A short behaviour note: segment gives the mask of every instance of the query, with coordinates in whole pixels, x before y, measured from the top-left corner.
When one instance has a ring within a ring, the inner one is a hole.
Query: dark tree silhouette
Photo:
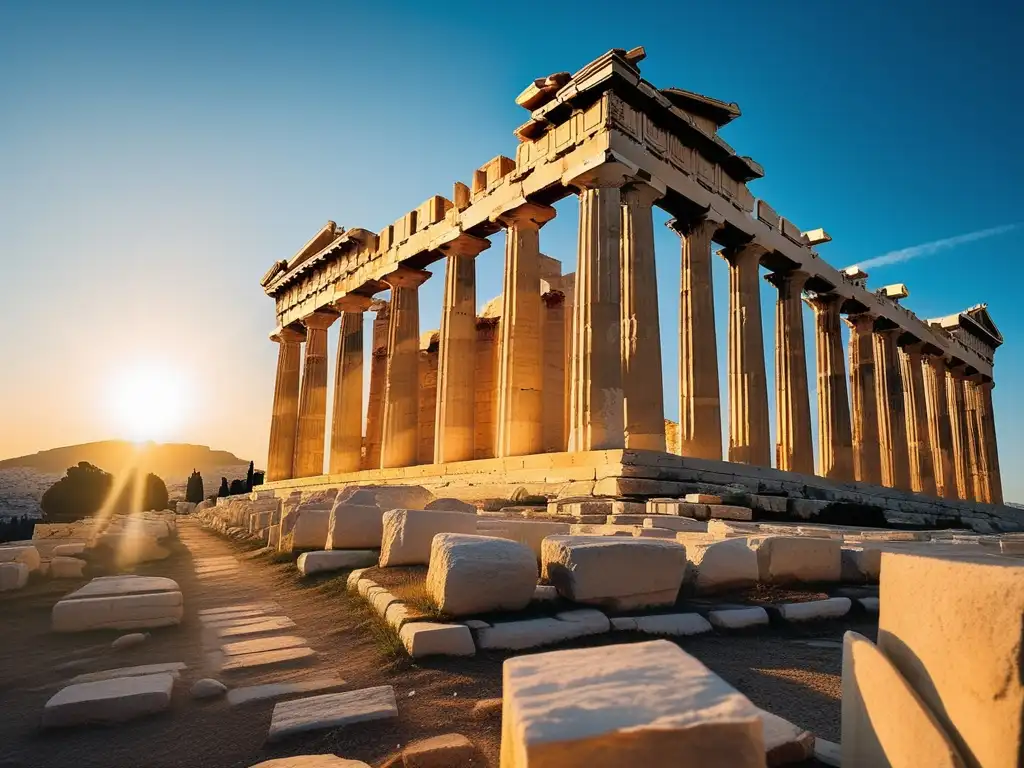
[[[117,513],[167,509],[168,495],[165,484],[161,478],[151,473],[142,478],[143,486],[141,495],[137,491],[138,473],[124,484],[116,499],[110,500],[111,491],[114,485],[113,476],[88,462],[82,462],[67,470],[67,474],[45,492],[41,501],[44,519],[49,522],[72,522],[96,514],[110,501],[110,511]],[[136,509],[135,504],[140,504],[142,508]]]
[[[34,527],[37,521],[35,518],[31,518],[27,516],[12,517],[0,519],[0,543],[4,543],[14,541],[28,540],[32,538]]]
[[[254,465],[253,461],[250,461],[248,469],[245,487],[247,492],[251,492],[254,482]]]
[[[204,487],[201,474],[195,469],[187,481],[186,494],[186,502],[199,503],[203,501],[204,497]]]
[[[257,471],[253,473],[253,487],[261,485],[265,482],[265,471]]]
[[[226,477],[222,477],[220,487],[218,493],[218,497],[225,497],[230,495],[230,490],[227,479]]]
[[[240,495],[246,493],[246,481],[239,479],[231,480],[230,488],[229,489],[230,495]]]

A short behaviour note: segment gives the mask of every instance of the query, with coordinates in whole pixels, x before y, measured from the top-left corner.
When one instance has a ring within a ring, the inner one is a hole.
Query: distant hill
[[[109,472],[114,473],[138,460],[137,445],[126,441],[111,440],[56,448],[29,455],[0,461],[0,469],[19,467],[29,468],[48,473],[63,473],[69,467],[84,460]],[[161,476],[175,477],[189,474],[193,468],[199,469],[248,464],[248,459],[244,460],[227,451],[215,451],[206,446],[174,443],[160,444],[153,443],[146,445],[143,455],[143,463],[146,470]]]

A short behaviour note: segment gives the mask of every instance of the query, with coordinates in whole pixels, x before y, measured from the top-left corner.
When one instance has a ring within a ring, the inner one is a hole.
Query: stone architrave
[[[843,481],[855,480],[853,456],[853,436],[843,357],[840,318],[842,298],[835,294],[818,294],[808,302],[815,312],[818,421],[818,472],[823,477]]]
[[[267,482],[292,478],[298,420],[298,413],[302,344],[305,337],[304,329],[285,328],[270,336],[271,340],[279,344],[277,369],[274,396],[267,467]]]
[[[918,343],[905,346],[900,356],[902,369],[907,422],[907,436],[912,491],[934,496],[936,489],[929,431],[923,368],[923,345]]]
[[[957,499],[957,487],[954,470],[952,429],[948,404],[947,381],[947,363],[942,356],[930,355],[924,358],[925,388],[929,435],[931,445],[936,484],[936,491],[939,496],[950,499]]]
[[[370,309],[375,312],[375,318],[373,323],[369,389],[367,407],[365,449],[362,461],[362,469],[380,469],[380,453],[383,424],[383,408],[387,366],[388,332],[390,324],[390,302],[376,299]]]
[[[981,382],[978,386],[980,405],[982,412],[982,433],[986,448],[987,469],[987,491],[989,504],[1003,504],[1003,498],[1000,467],[999,466],[998,451],[992,397],[994,382],[990,380]]]
[[[334,303],[343,312],[337,353],[329,470],[331,474],[358,471],[361,467],[362,435],[363,361],[363,312],[369,308],[372,300],[368,297],[351,294]]]
[[[664,195],[664,191],[644,183],[631,183],[622,189],[622,354],[624,401],[625,445],[627,449],[651,450],[664,452],[666,448],[663,393],[661,385],[662,365],[653,226],[653,203]]]
[[[729,264],[730,287],[728,358],[729,423],[729,461],[768,467],[771,463],[769,420],[759,282],[760,257],[766,252],[761,246],[752,243],[738,248],[728,248],[718,252]]]
[[[722,440],[718,366],[711,259],[712,240],[722,224],[710,217],[686,225],[674,219],[668,224],[681,238],[680,327],[679,369],[680,391],[680,446],[682,455],[715,460],[722,460]]]
[[[552,290],[542,294],[543,311],[543,452],[563,452],[567,449],[566,420],[566,334],[565,294],[559,290]]]
[[[549,206],[527,203],[500,216],[500,222],[506,226],[506,245],[498,384],[497,457],[528,455],[541,452],[543,440],[543,359],[541,329],[540,267],[539,231],[544,224],[554,218],[555,210]]]
[[[294,465],[294,476],[299,478],[322,475],[324,471],[324,452],[326,432],[326,417],[328,362],[327,336],[329,328],[340,316],[335,310],[320,309],[303,319],[307,333],[304,364],[301,385]]]
[[[383,422],[381,448],[381,468],[407,467],[416,464],[418,455],[419,381],[419,311],[418,288],[430,276],[430,272],[404,267],[400,267],[383,279],[392,289],[386,377],[384,391]]]
[[[978,388],[982,380],[980,376],[976,374],[967,378],[964,383],[965,389],[966,421],[967,420],[971,478],[974,500],[983,503],[990,503],[988,492],[988,482],[986,474],[988,462],[987,455],[987,446],[984,438],[982,406]]]
[[[910,477],[909,454],[906,430],[907,425],[904,398],[904,387],[897,339],[901,332],[899,328],[879,330],[874,333],[874,344],[878,414],[879,440],[883,485],[908,491],[912,490]]]
[[[873,342],[874,317],[866,314],[850,316],[846,321],[850,328],[849,353],[849,371],[851,390],[852,416],[852,435],[854,476],[857,481],[878,485],[882,484],[876,375]]]
[[[767,278],[779,290],[776,305],[776,424],[777,430],[776,469],[808,474],[814,474],[814,466],[804,332],[802,290],[810,274],[801,271],[774,273]]]
[[[462,233],[455,239],[441,248],[447,255],[438,362],[434,453],[433,462],[438,463],[470,460],[474,458],[474,417],[475,413],[474,372],[476,349],[476,273],[475,256],[490,246],[489,240]]]
[[[974,497],[970,463],[970,442],[967,415],[965,376],[962,366],[948,368],[947,384],[948,409],[950,418],[953,454],[953,465],[957,499],[970,500]]]
[[[567,182],[579,189],[580,209],[578,259],[571,359],[569,451],[584,451],[625,448],[624,398],[621,356],[621,191],[627,169],[614,163],[607,163]]]

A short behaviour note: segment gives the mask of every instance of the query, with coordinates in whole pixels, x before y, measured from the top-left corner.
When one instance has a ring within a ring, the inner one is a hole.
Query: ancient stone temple
[[[814,249],[831,239],[821,228],[805,232],[748,192],[747,183],[764,175],[760,166],[725,143],[717,130],[741,114],[736,105],[675,88],[658,88],[640,77],[644,49],[616,49],[580,69],[535,80],[515,101],[528,112],[513,157],[498,156],[473,172],[469,185],[456,181],[450,198],[436,195],[379,232],[328,223],[290,259],[274,263],[261,282],[275,302],[279,351],[266,486],[277,490],[344,483],[405,482],[494,494],[516,488],[587,495],[670,495],[687,481],[722,482],[754,476],[784,483],[812,480],[847,488],[885,487],[939,498],[998,504],[1002,499],[992,399],[994,350],[1003,342],[984,305],[929,322],[902,307],[903,286],[869,289],[864,271],[831,267]],[[653,207],[669,212],[679,244],[681,271],[679,328],[660,328],[656,286]],[[543,254],[543,227],[557,215],[553,204],[571,195],[579,200],[578,247],[574,274]],[[679,454],[666,452],[661,347],[679,342]],[[711,264],[716,254],[729,264],[728,365],[718,371]],[[761,290],[775,295],[775,413],[769,413]],[[503,295],[478,316],[477,261],[503,258]],[[440,330],[420,333],[419,286],[436,275],[444,284]],[[817,397],[819,446],[813,448],[810,398]],[[328,328],[340,325],[335,362],[329,362]],[[806,345],[816,349],[816,371],[806,370]],[[372,339],[363,338],[366,311],[374,313]],[[850,327],[849,351],[843,351],[841,321]],[[813,328],[805,328],[803,303],[813,308]],[[330,364],[336,369],[334,393],[326,391]],[[719,382],[727,380],[728,402],[720,403]],[[333,424],[326,423],[327,400],[333,400]]]

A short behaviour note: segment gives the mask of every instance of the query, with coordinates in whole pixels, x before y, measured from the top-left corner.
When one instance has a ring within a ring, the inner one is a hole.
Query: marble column
[[[439,332],[421,336],[421,347],[418,353],[418,412],[417,432],[418,438],[417,465],[428,465],[434,463],[436,440],[436,427],[438,392],[439,352]]]
[[[949,500],[958,498],[953,456],[953,439],[947,392],[947,363],[941,355],[930,355],[925,358],[925,385],[929,431],[936,484],[936,494]]]
[[[388,331],[390,323],[390,302],[376,298],[370,308],[376,313],[372,330],[372,342],[369,389],[367,405],[365,448],[362,463],[362,469],[380,469],[380,451],[383,426],[383,414],[384,392],[386,379],[388,340]]]
[[[502,215],[499,219],[506,227],[506,243],[498,391],[498,418],[497,457],[535,454],[543,451],[543,384],[541,322],[539,229],[555,216],[555,210],[547,206],[528,203]]]
[[[911,487],[903,379],[897,339],[902,331],[898,328],[875,331],[874,342],[879,441],[883,485],[909,491]]]
[[[723,455],[718,363],[711,258],[712,240],[722,223],[709,219],[702,219],[687,225],[674,219],[668,225],[681,236],[680,325],[679,366],[680,400],[679,414],[681,455],[721,461]]]
[[[1003,504],[1003,498],[993,406],[992,393],[995,382],[989,380],[981,382],[978,386],[979,403],[982,411],[982,434],[986,449],[986,471],[987,485],[986,489],[989,503],[994,504]]]
[[[632,183],[622,189],[622,352],[624,403],[625,448],[665,452],[665,424],[662,379],[662,365],[653,226],[653,203],[665,193],[645,183]]]
[[[335,310],[320,309],[303,319],[307,334],[299,403],[298,425],[294,461],[294,477],[321,476],[324,472],[324,453],[326,434],[326,418],[328,363],[327,337],[329,328],[339,316]]]
[[[967,378],[965,382],[965,402],[967,410],[967,418],[971,479],[974,500],[984,503],[989,503],[987,469],[988,464],[987,447],[984,437],[982,405],[978,389],[981,379],[980,375],[975,374]]]
[[[776,469],[810,475],[814,473],[814,466],[804,332],[802,292],[809,274],[802,271],[769,274],[768,279],[778,290],[776,306],[775,361],[776,395]]]
[[[474,453],[474,371],[476,348],[476,272],[475,257],[491,245],[488,240],[463,233],[443,248],[447,254],[445,287],[441,317],[440,340],[437,377],[437,392],[433,462],[437,463],[472,460]]]
[[[953,454],[953,465],[957,499],[970,500],[974,497],[973,481],[971,471],[971,456],[966,397],[966,376],[962,366],[948,368],[947,395],[951,430]]]
[[[304,330],[285,327],[269,337],[279,345],[267,466],[267,482],[292,478],[297,427],[302,345],[305,335]]]
[[[381,468],[407,467],[416,464],[418,453],[419,367],[419,313],[418,288],[430,276],[430,272],[404,267],[399,268],[382,279],[391,287],[391,300],[387,364],[384,392],[383,421],[381,451]]]
[[[817,294],[809,303],[815,314],[816,358],[818,421],[818,471],[821,476],[840,481],[851,481],[855,479],[853,454],[853,436],[844,362],[840,318],[840,314],[843,298],[836,294]]]
[[[579,189],[580,208],[578,256],[571,365],[569,451],[584,451],[625,448],[624,399],[621,354],[621,186],[624,179],[623,172],[605,164],[586,177],[571,181]]]
[[[923,370],[923,343],[914,343],[904,347],[901,357],[903,372],[904,398],[907,422],[907,437],[909,451],[911,484],[913,491],[935,496],[936,492],[930,437],[929,433]]]
[[[849,372],[851,388],[853,457],[855,480],[878,485],[882,484],[879,431],[877,389],[873,336],[874,318],[866,314],[850,316],[846,321],[850,328],[849,353]]]
[[[361,468],[363,403],[363,313],[371,304],[372,298],[351,293],[335,303],[335,307],[343,311],[337,353],[329,470],[331,474],[357,471]]]
[[[559,290],[552,290],[542,294],[543,313],[543,452],[564,452],[567,447],[566,422],[566,333],[565,294]]]
[[[765,250],[754,243],[738,248],[728,248],[719,252],[729,264],[730,294],[728,333],[729,447],[729,461],[771,467],[769,419],[760,296],[759,261]]]
[[[500,318],[490,317],[478,317],[476,323],[475,388],[475,418],[474,459],[494,458],[497,432],[496,425],[496,389],[498,374],[498,352],[500,337]]]

